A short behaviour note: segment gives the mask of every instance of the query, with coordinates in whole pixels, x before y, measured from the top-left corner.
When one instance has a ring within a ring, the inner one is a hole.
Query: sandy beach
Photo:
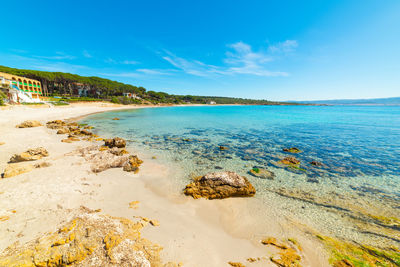
[[[70,143],[60,142],[65,136],[57,135],[55,131],[44,126],[32,128],[15,128],[16,125],[26,120],[38,120],[44,125],[48,121],[58,119],[62,120],[84,116],[88,114],[126,108],[127,106],[94,103],[92,104],[73,104],[69,106],[48,108],[24,106],[13,106],[0,110],[0,142],[5,142],[0,147],[0,170],[4,170],[11,156],[31,148],[42,147],[48,150],[49,156],[36,162],[46,161],[52,165],[48,167],[35,169],[30,172],[13,177],[0,179],[0,215],[9,218],[0,222],[0,251],[16,242],[23,244],[49,232],[53,232],[61,225],[80,213],[81,206],[96,210],[101,209],[100,213],[132,219],[143,217],[157,220],[161,225],[145,227],[142,232],[144,237],[164,247],[161,254],[163,261],[171,261],[180,263],[184,266],[229,266],[228,262],[239,262],[246,266],[277,266],[269,259],[273,254],[280,252],[274,247],[262,245],[260,240],[269,236],[283,240],[294,237],[301,245],[301,266],[329,266],[326,254],[321,243],[289,222],[271,207],[268,217],[258,218],[253,213],[258,204],[255,198],[234,198],[218,200],[193,199],[184,195],[168,181],[168,177],[176,170],[171,166],[165,166],[152,159],[152,155],[138,155],[144,162],[137,174],[125,172],[120,168],[114,168],[98,173],[91,172],[88,164],[80,156],[66,155],[77,148],[93,145],[93,142],[85,141]],[[139,201],[135,208],[128,207],[131,201]],[[127,147],[130,154],[136,154],[134,147]],[[248,258],[259,259],[253,262]],[[97,140],[96,144],[103,144]]]

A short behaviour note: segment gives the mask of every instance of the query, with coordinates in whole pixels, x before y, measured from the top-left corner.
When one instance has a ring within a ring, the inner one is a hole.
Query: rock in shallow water
[[[126,146],[126,142],[123,138],[117,137],[116,137],[112,139],[106,139],[104,140],[105,144],[105,146],[109,146],[107,147],[111,148],[115,147],[120,148],[124,148]]]
[[[219,172],[209,173],[201,177],[197,177],[193,183],[188,184],[184,190],[185,195],[190,195],[195,199],[203,197],[209,199],[218,199],[232,197],[250,197],[255,195],[256,191],[252,184],[248,181],[246,177],[241,176],[234,172],[227,171],[225,172]]]
[[[254,168],[249,171],[250,174],[256,177],[264,179],[268,179],[273,180],[275,176],[276,175],[272,172],[266,169],[258,168]]]

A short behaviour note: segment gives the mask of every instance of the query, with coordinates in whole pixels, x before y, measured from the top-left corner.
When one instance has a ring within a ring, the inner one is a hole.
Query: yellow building
[[[18,87],[20,89],[26,92],[31,94],[33,98],[38,98],[43,95],[42,94],[42,87],[40,82],[36,80],[18,76],[9,74],[7,73],[0,72],[0,82],[4,85],[10,85],[10,86],[14,85]]]

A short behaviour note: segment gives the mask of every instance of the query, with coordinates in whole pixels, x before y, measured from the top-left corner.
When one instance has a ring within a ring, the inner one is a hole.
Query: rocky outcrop
[[[28,150],[24,152],[19,154],[15,154],[11,157],[9,162],[11,163],[15,163],[25,161],[32,161],[40,159],[43,157],[47,157],[49,155],[47,150],[46,149],[42,147],[37,147],[39,148],[32,149],[28,149]]]
[[[32,171],[34,168],[35,167],[31,164],[21,163],[14,163],[12,164],[8,164],[5,169],[3,174],[3,178],[8,178]]]
[[[254,168],[249,171],[250,174],[256,177],[264,179],[268,179],[273,180],[275,178],[275,174],[272,172],[266,169],[260,168]]]
[[[129,155],[128,163],[124,165],[123,169],[124,171],[137,173],[139,171],[139,167],[143,162],[143,161],[139,159],[136,155],[131,155],[130,157]]]
[[[1,253],[0,258],[0,266],[110,266],[119,266],[124,267],[133,266],[154,267],[169,266],[179,266],[174,263],[163,264],[160,257],[160,253],[162,247],[146,239],[142,238],[140,232],[144,225],[143,221],[135,222],[128,219],[103,215],[93,212],[88,212],[76,217],[65,225],[60,227],[58,231],[43,236],[24,245],[15,244]]]
[[[291,147],[293,148],[284,148],[283,150],[284,152],[295,153],[299,153],[303,152],[299,149],[295,147]]]
[[[18,128],[29,128],[42,126],[42,125],[39,121],[35,120],[27,120],[16,126]]]
[[[255,195],[256,191],[252,184],[248,181],[246,177],[241,176],[234,172],[226,171],[228,172],[219,172],[209,173],[201,177],[197,177],[193,183],[188,184],[184,190],[184,193],[191,196],[196,199],[203,197],[209,199],[218,199],[232,197],[250,197]]]
[[[122,167],[126,171],[137,173],[139,170],[139,166],[144,162],[135,155],[130,155],[126,150],[115,147],[105,150],[98,146],[91,146],[79,149],[69,154],[72,155],[79,155],[85,158],[85,160],[89,162],[91,167],[91,170],[96,173],[101,172],[110,168],[117,168]]]
[[[122,148],[126,147],[126,142],[123,138],[117,137],[116,137],[112,139],[105,139],[104,141],[106,146],[110,148],[116,147],[118,148]]]

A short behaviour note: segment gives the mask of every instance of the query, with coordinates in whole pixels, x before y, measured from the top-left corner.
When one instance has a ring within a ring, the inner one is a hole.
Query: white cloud
[[[183,71],[188,74],[203,77],[219,75],[234,75],[236,74],[262,76],[266,77],[269,76],[288,76],[289,74],[283,71],[271,71],[267,65],[268,64],[275,60],[272,52],[277,52],[278,49],[285,52],[293,51],[297,46],[297,41],[289,40],[278,44],[271,50],[271,46],[267,49],[258,51],[254,51],[250,45],[243,42],[238,42],[233,44],[229,44],[227,48],[231,49],[225,53],[226,58],[222,61],[226,64],[221,66],[209,65],[197,60],[191,60],[179,57],[168,51],[165,51],[167,55],[162,58],[167,61],[175,67]]]
[[[82,53],[85,58],[92,58],[93,56],[86,50],[85,49]]]
[[[32,57],[40,59],[55,60],[70,60],[75,59],[75,56],[68,55],[63,52],[56,52],[56,55],[52,56],[34,56]]]
[[[126,61],[122,61],[121,63],[127,65],[135,65],[140,63],[138,61],[128,60],[124,60]]]
[[[273,53],[281,52],[286,53],[293,52],[298,46],[298,42],[295,40],[286,40],[286,41],[278,43],[279,44],[271,45],[269,47],[269,51]]]
[[[154,75],[169,75],[171,74],[171,70],[167,70],[151,69],[138,69],[135,71],[140,72],[145,74]]]

